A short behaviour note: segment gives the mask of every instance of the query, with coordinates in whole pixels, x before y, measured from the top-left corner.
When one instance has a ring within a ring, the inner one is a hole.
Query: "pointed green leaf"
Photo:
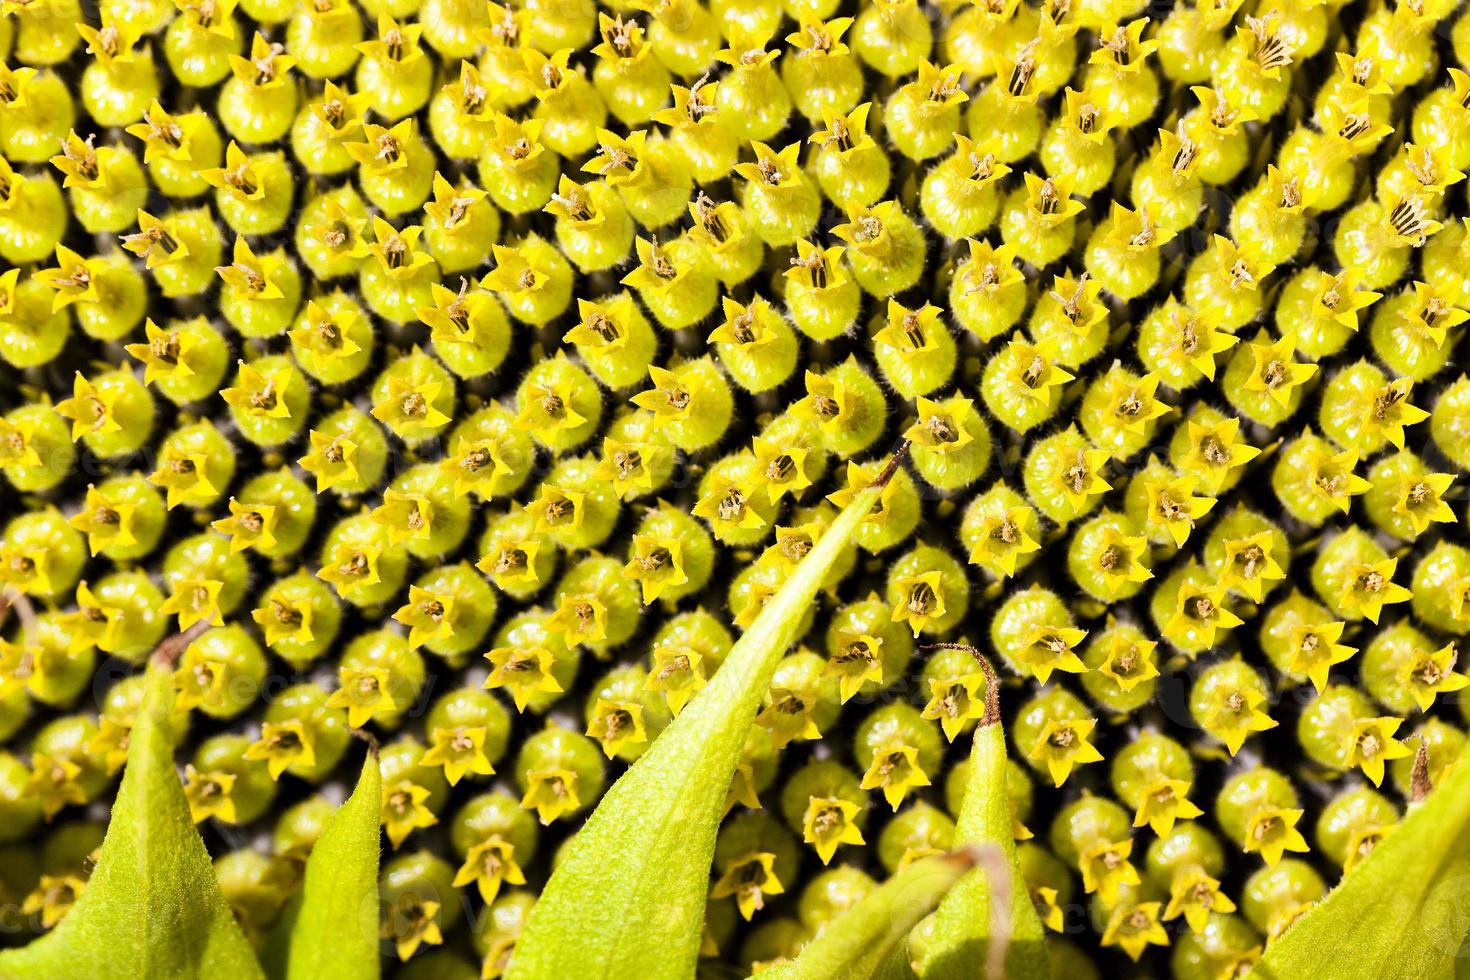
[[[906,866],[831,923],[790,962],[761,973],[772,980],[869,980],[884,965],[889,953],[924,916],[928,914],[975,863],[976,855],[963,850],[949,855],[918,860]]]
[[[1000,721],[997,680],[987,659],[976,656],[988,680],[986,713],[975,730],[968,780],[954,834],[955,845],[991,845],[1001,854],[1008,896],[997,902],[991,879],[981,867],[967,875],[944,899],[937,912],[931,939],[924,947],[918,973],[927,980],[1005,975],[1012,980],[1045,980],[1051,976],[1043,929],[1017,864],[1012,819],[1007,790],[1007,758],[1004,731]]]
[[[1470,749],[1465,749],[1441,781],[1330,893],[1267,948],[1265,955],[1249,976],[1258,980],[1293,980],[1300,977],[1455,977],[1470,915]]]
[[[226,978],[245,980],[262,977],[254,953],[221,893],[205,845],[194,827],[174,762],[170,713],[173,701],[171,670],[156,660],[148,666],[145,698],[131,733],[126,765],[96,868],[76,905],[52,932],[21,949],[0,954],[0,975],[10,980],[78,978],[93,980]]]
[[[301,898],[291,922],[283,975],[290,980],[376,980],[380,973],[378,884],[380,847],[381,774],[376,750],[369,751],[356,787],[349,799],[334,813],[308,858]]]
[[[694,975],[715,840],[726,794],[761,699],[800,622],[853,531],[871,511],[898,461],[897,455],[883,475],[848,504],[734,646],[719,670],[633,766],[615,783],[579,833],[539,899],[518,942],[508,975],[513,980],[549,977],[688,977]]]

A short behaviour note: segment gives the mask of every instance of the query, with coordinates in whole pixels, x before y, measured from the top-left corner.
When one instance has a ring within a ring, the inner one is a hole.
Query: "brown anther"
[[[1035,56],[1035,52],[1039,39],[1033,38],[1020,51],[1013,69],[1006,83],[1006,91],[1013,97],[1019,98],[1025,95],[1035,74],[1037,64]]]
[[[930,417],[925,426],[926,432],[937,443],[950,443],[958,440],[960,433],[953,420],[946,416],[937,414]]]
[[[275,390],[275,384],[272,378],[260,391],[253,393],[250,397],[250,404],[255,408],[265,412],[273,410],[278,402],[278,396]]]
[[[1064,727],[1055,731],[1050,735],[1048,740],[1052,746],[1059,748],[1066,748],[1071,746],[1075,739],[1075,733],[1070,727]],[[1108,852],[1104,857],[1104,864],[1112,856],[1112,852]]]
[[[504,574],[518,568],[524,568],[527,564],[527,557],[524,551],[515,547],[509,547],[501,550],[494,566],[494,573],[499,574]]]
[[[920,582],[913,585],[910,590],[906,605],[911,613],[922,616],[927,615],[937,604],[938,598],[933,589],[928,583]]]
[[[690,666],[690,659],[685,654],[678,654],[673,656],[661,667],[656,676],[659,680],[666,680],[674,674],[688,670]]]
[[[1037,211],[1043,215],[1053,215],[1059,211],[1061,203],[1053,178],[1049,177],[1042,182],[1037,195]]]
[[[428,403],[424,396],[418,391],[411,391],[402,398],[400,405],[400,409],[403,415],[412,418],[422,417],[426,415],[428,410]]]
[[[240,516],[238,520],[241,527],[251,534],[259,534],[264,527],[264,519],[258,512],[252,511],[248,511]]]
[[[1294,48],[1286,39],[1276,33],[1268,19],[1246,16],[1245,23],[1253,37],[1254,45],[1252,56],[1260,68],[1267,71],[1284,68],[1291,64]]]
[[[1198,157],[1199,147],[1190,137],[1181,133],[1179,137],[1179,146],[1171,163],[1171,171],[1178,178],[1182,178],[1190,169]]]
[[[170,333],[153,338],[149,343],[150,355],[156,359],[172,363],[177,362],[180,348],[177,335]]]
[[[672,563],[672,554],[666,549],[662,547],[656,547],[640,559],[640,565],[646,571],[652,572]]]
[[[1246,705],[1245,698],[1238,691],[1229,693],[1224,702],[1226,709],[1232,713],[1240,713],[1245,709]]]
[[[303,617],[301,612],[278,599],[272,598],[272,613],[277,623],[287,626],[298,626],[302,621]]]
[[[785,538],[781,544],[782,553],[789,561],[798,562],[807,555],[813,546],[811,539],[804,535],[792,535]]]
[[[738,488],[730,488],[718,504],[718,516],[722,521],[733,522],[741,520],[746,512],[746,498],[744,492]]]
[[[1014,520],[1007,516],[991,531],[991,537],[996,539],[1008,545],[1015,545],[1020,539],[1020,529]]]
[[[1127,556],[1117,545],[1108,545],[1098,558],[1098,565],[1105,571],[1110,571],[1116,568],[1121,564],[1126,564]]]
[[[1217,610],[1214,602],[1209,596],[1197,596],[1192,604],[1192,613],[1195,619],[1202,621],[1209,621],[1216,616]]]
[[[1046,370],[1046,360],[1039,354],[1035,354],[1020,375],[1022,382],[1029,388],[1036,388]]]
[[[575,516],[576,506],[572,501],[564,497],[559,497],[547,503],[545,510],[545,518],[548,524],[555,526],[567,523]]]
[[[1397,235],[1406,238],[1421,241],[1426,237],[1430,218],[1429,214],[1417,197],[1409,197],[1399,201],[1390,211],[1389,222]]]
[[[818,394],[813,397],[813,405],[817,414],[826,419],[836,417],[840,411],[840,407],[836,400],[826,395]]]
[[[94,148],[95,135],[89,135],[85,141],[78,145],[75,140],[63,140],[62,145],[62,155],[75,166],[78,175],[89,181],[95,181],[98,177],[100,172]]]
[[[1255,285],[1256,280],[1244,259],[1237,259],[1230,268],[1230,282],[1233,288],[1251,287]]]
[[[641,453],[635,449],[625,449],[614,452],[613,463],[621,478],[626,479],[631,477],[642,465]]]
[[[360,552],[351,554],[339,567],[340,574],[347,576],[358,576],[367,574],[370,569],[370,564],[366,555]],[[371,678],[364,678],[363,681],[371,681]],[[374,680],[371,685],[377,686]]]
[[[735,316],[731,321],[731,330],[737,342],[741,344],[749,344],[755,340],[754,323],[754,313],[750,308]]]

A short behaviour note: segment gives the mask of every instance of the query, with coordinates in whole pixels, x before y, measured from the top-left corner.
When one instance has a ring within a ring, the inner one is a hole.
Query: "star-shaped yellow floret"
[[[314,430],[308,432],[310,451],[298,461],[302,468],[316,477],[316,492],[321,495],[341,483],[355,481],[358,477],[355,459],[359,448],[357,443],[344,435],[329,436]]]
[[[624,569],[623,576],[639,582],[642,592],[642,598],[645,605],[651,604],[667,590],[688,583],[688,577],[683,567],[682,544],[678,538],[667,538],[635,533],[632,544],[632,554]]]
[[[917,788],[931,785],[931,781],[919,763],[918,750],[915,746],[904,744],[891,744],[874,750],[873,760],[865,772],[860,785],[863,790],[881,789],[887,802],[895,812],[910,791]]]
[[[716,899],[734,896],[742,917],[748,920],[758,911],[764,908],[767,897],[784,893],[785,889],[775,873],[774,866],[776,855],[769,852],[753,852],[729,863],[711,890],[710,897]]]
[[[114,415],[119,392],[115,386],[100,387],[77,372],[74,376],[72,396],[57,403],[54,408],[57,414],[72,421],[71,433],[74,442],[89,433],[104,434],[121,431],[121,426]]]
[[[1249,346],[1254,365],[1244,384],[1246,390],[1267,393],[1272,400],[1282,407],[1289,407],[1294,391],[1317,373],[1317,364],[1294,362],[1295,338],[1288,334],[1273,342],[1264,344],[1252,342]]]
[[[846,703],[867,683],[881,684],[883,677],[883,666],[881,656],[882,639],[869,634],[854,634],[844,633],[837,637],[823,672],[823,677],[837,677],[839,685],[839,696],[841,703]]]
[[[928,624],[945,616],[947,612],[947,606],[941,572],[935,570],[897,577],[894,587],[900,598],[895,604],[891,614],[891,621],[896,623],[907,622],[916,638]]]
[[[1136,810],[1133,827],[1149,826],[1160,838],[1167,837],[1177,820],[1189,820],[1203,815],[1203,811],[1186,798],[1192,784],[1187,781],[1162,777],[1155,780],[1143,789],[1141,801]]]
[[[851,801],[835,797],[823,797],[811,796],[808,800],[802,823],[804,841],[813,845],[824,865],[829,863],[838,846],[845,844],[861,846],[865,841],[855,821],[861,807]]]
[[[1123,633],[1115,633],[1104,639],[1103,659],[1096,669],[1111,680],[1120,691],[1127,692],[1144,682],[1160,675],[1153,652],[1158,644],[1154,641],[1135,639]]]
[[[1064,783],[1075,766],[1102,761],[1103,757],[1087,739],[1097,724],[1093,719],[1053,719],[1046,722],[1040,735],[1027,754],[1031,760],[1044,766],[1058,788]]]
[[[507,453],[503,441],[495,438],[472,439],[461,435],[457,437],[452,454],[445,457],[442,463],[443,471],[454,480],[454,489],[456,498],[472,491],[483,497],[493,496],[502,478],[513,476],[515,471],[507,460]]]
[[[199,622],[207,622],[213,626],[223,626],[223,619],[219,604],[219,598],[224,583],[216,579],[180,578],[174,584],[170,595],[158,609],[162,614],[178,616],[178,627],[181,632]]]
[[[1105,904],[1115,902],[1121,888],[1139,884],[1140,880],[1137,870],[1129,859],[1131,855],[1133,842],[1131,838],[1126,837],[1116,842],[1100,839],[1080,849],[1078,863],[1083,879],[1084,889],[1087,894],[1097,893]]]
[[[766,521],[749,502],[754,490],[742,482],[717,482],[711,486],[710,492],[699,499],[690,513],[707,521],[716,532],[726,532],[737,529],[756,529],[765,525]]]
[[[456,888],[461,888],[473,882],[487,907],[496,899],[502,884],[517,885],[527,884],[524,874],[514,858],[514,845],[497,835],[493,835],[487,839],[471,846],[465,854],[464,862],[457,872],[451,884]]]
[[[1402,723],[1402,719],[1389,716],[1356,719],[1346,739],[1344,764],[1349,767],[1358,766],[1375,786],[1380,785],[1384,774],[1385,762],[1408,756],[1412,753],[1406,745],[1392,737]]]
[[[222,391],[221,396],[227,403],[248,417],[259,419],[288,419],[292,416],[284,393],[295,377],[295,368],[288,362],[277,362],[263,370],[242,360],[238,362],[238,371],[235,385]]]
[[[409,591],[408,601],[393,614],[393,619],[409,628],[409,645],[415,648],[427,643],[451,638],[454,634],[454,626],[456,615],[456,597],[448,591],[437,592],[411,584]]]
[[[51,929],[69,913],[86,888],[86,879],[73,874],[42,874],[35,889],[28,894],[21,904],[20,911],[22,915],[39,915],[42,928]]]
[[[1345,614],[1356,613],[1377,624],[1383,605],[1408,601],[1412,596],[1410,590],[1393,582],[1392,577],[1397,567],[1397,559],[1388,558],[1378,562],[1358,564],[1349,569],[1349,580],[1339,600],[1339,606]]]
[[[483,726],[458,726],[453,728],[435,727],[430,737],[430,744],[421,761],[421,765],[442,767],[446,779],[450,785],[456,785],[467,774],[490,776],[495,772],[484,746],[488,730]]]
[[[1457,654],[1456,645],[1452,642],[1433,652],[1416,647],[1400,666],[1397,673],[1398,684],[1408,691],[1421,711],[1428,711],[1438,695],[1460,691],[1470,684],[1470,679],[1454,670]]]
[[[384,785],[382,791],[381,821],[395,850],[414,830],[438,824],[437,817],[429,810],[426,804],[431,794],[429,789],[407,779]]]
[[[974,545],[968,557],[969,563],[979,565],[1002,577],[1014,576],[1019,557],[1039,551],[1040,543],[1025,531],[1026,526],[1035,521],[1035,512],[1028,504],[1023,506],[993,510],[982,517],[979,523]]]
[[[1194,492],[1198,485],[1198,478],[1191,474],[1146,480],[1144,485],[1150,522],[1162,525],[1167,531],[1177,547],[1183,547],[1198,520],[1212,509],[1216,501],[1213,497],[1196,496]]]
[[[1052,626],[1044,624],[1032,624],[1025,644],[1016,651],[1016,660],[1027,669],[1043,684],[1047,683],[1053,671],[1058,670],[1070,673],[1084,673],[1088,670],[1075,651],[1086,636],[1087,631],[1069,627]]]
[[[1206,730],[1224,743],[1232,756],[1238,753],[1245,740],[1251,733],[1269,730],[1279,725],[1261,707],[1266,701],[1266,694],[1252,687],[1232,688],[1224,686],[1214,692],[1214,698],[1204,720]]]
[[[23,793],[25,797],[38,800],[44,817],[49,820],[68,804],[85,805],[88,801],[87,794],[80,781],[82,767],[70,759],[46,753],[34,752],[32,756],[30,774],[25,784]]]
[[[213,521],[211,527],[216,531],[229,537],[231,552],[236,553],[253,547],[261,551],[267,551],[275,546],[277,541],[274,531],[277,521],[277,510],[275,506],[263,503],[243,503],[232,497],[228,501],[230,516]]]
[[[938,720],[947,739],[952,742],[969,722],[977,722],[984,716],[986,709],[986,678],[979,671],[953,678],[929,678],[930,698],[922,710],[922,717],[931,720]]]
[[[1339,643],[1346,624],[1339,620],[1318,624],[1301,624],[1292,627],[1288,634],[1288,643],[1292,654],[1288,667],[1292,673],[1308,677],[1319,695],[1325,687],[1332,667],[1349,659],[1357,652],[1356,648]]]
[[[476,562],[476,568],[488,575],[499,585],[524,584],[533,585],[541,579],[535,561],[541,550],[541,543],[532,540],[505,539],[495,543],[491,551]]]
[[[324,560],[317,572],[317,577],[334,586],[340,596],[347,598],[381,581],[378,566],[384,546],[381,542],[364,542],[348,551],[348,546],[339,547],[329,560]]]
[[[1177,643],[1211,647],[1216,644],[1218,631],[1234,629],[1244,621],[1226,606],[1224,589],[1218,585],[1207,586],[1186,581],[1180,585],[1176,594],[1174,614],[1164,628],[1164,637]]]
[[[1453,523],[1456,519],[1454,512],[1444,498],[1455,479],[1453,475],[1444,473],[1406,473],[1402,476],[1392,511],[1408,520],[1415,534],[1423,534],[1431,523]]]
[[[370,512],[372,521],[384,529],[389,540],[395,544],[411,541],[429,541],[434,529],[435,507],[431,499],[425,494],[402,491],[390,488],[384,492],[382,502]]]
[[[1301,809],[1283,808],[1264,806],[1258,808],[1248,819],[1243,848],[1247,853],[1258,852],[1269,867],[1275,867],[1287,851],[1306,853],[1309,848],[1304,838],[1296,826],[1305,812]]]
[[[645,689],[663,694],[673,716],[677,717],[687,702],[706,682],[703,665],[703,656],[691,647],[666,645],[655,648],[652,655],[652,665],[645,682]]]
[[[961,450],[974,441],[974,437],[964,425],[965,418],[972,409],[973,401],[959,396],[942,403],[921,397],[916,400],[918,418],[907,430],[904,435],[906,439],[935,453],[946,454]]]
[[[561,636],[568,647],[601,643],[606,637],[608,610],[605,604],[593,594],[567,594],[563,593],[559,598],[557,607],[546,621],[546,629]]]
[[[342,666],[339,670],[339,687],[331,693],[325,703],[328,708],[344,708],[348,713],[348,725],[353,728],[360,728],[379,715],[392,713],[397,708],[390,690],[390,674],[386,668],[378,667],[355,668]]]
[[[532,695],[539,693],[556,694],[564,690],[552,672],[556,655],[544,647],[497,647],[485,654],[493,669],[482,685],[487,689],[508,688],[518,711],[524,712]]]
[[[237,822],[237,812],[233,793],[237,777],[232,773],[221,771],[200,772],[191,764],[186,764],[184,776],[184,792],[192,820],[197,824],[211,817],[230,824]]]
[[[520,805],[526,809],[535,810],[542,825],[549,825],[562,816],[576,811],[581,806],[577,788],[578,777],[575,772],[560,767],[546,770],[533,770],[525,774],[527,786]]]
[[[1121,906],[1114,910],[1105,929],[1101,942],[1102,947],[1119,946],[1136,963],[1149,945],[1169,946],[1169,935],[1159,920],[1163,903],[1155,901]]]
[[[187,648],[174,672],[173,683],[176,691],[175,710],[186,713],[199,705],[209,706],[221,703],[228,676],[227,666],[220,660],[206,654],[201,646],[196,641]]]
[[[1256,602],[1262,601],[1263,583],[1283,579],[1285,573],[1272,556],[1273,532],[1266,530],[1244,538],[1230,539],[1224,542],[1225,562],[1219,581],[1220,588],[1234,589]]]
[[[425,438],[431,436],[450,422],[450,418],[434,404],[440,396],[444,383],[439,381],[423,381],[397,376],[390,376],[384,397],[371,408],[372,416],[387,425],[402,437],[408,439]]]
[[[244,755],[245,759],[265,761],[271,778],[276,781],[290,766],[299,765],[310,768],[316,764],[314,738],[301,719],[291,719],[278,723],[264,722],[261,726],[261,737],[247,747]]]
[[[1183,916],[1192,932],[1199,933],[1203,931],[1212,913],[1227,914],[1235,911],[1237,905],[1222,891],[1220,881],[1209,875],[1201,868],[1196,867],[1177,873],[1170,884],[1170,898],[1163,917],[1165,922]]]
[[[682,383],[676,374],[658,366],[650,365],[649,375],[654,387],[634,395],[630,400],[635,405],[652,413],[660,424],[682,421],[690,417],[694,407],[694,402],[689,388]]]
[[[119,496],[109,496],[94,485],[89,485],[83,507],[67,520],[71,526],[87,535],[90,553],[95,556],[102,550],[112,547],[128,547],[137,543],[133,530],[133,519],[136,508],[126,499]]]
[[[591,711],[585,734],[599,742],[608,758],[612,758],[626,746],[647,742],[647,733],[644,722],[642,705],[634,701],[612,698],[598,698]]]

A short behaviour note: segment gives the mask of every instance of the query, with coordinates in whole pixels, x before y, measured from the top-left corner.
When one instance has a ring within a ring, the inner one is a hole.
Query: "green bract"
[[[21,949],[0,953],[0,975],[17,980],[52,980],[65,977],[125,978],[198,977],[264,978],[255,955],[222,896],[202,840],[195,830],[173,760],[174,735],[171,719],[173,692],[170,669],[156,660],[149,667],[143,705],[132,730],[125,771],[95,870],[81,899],[54,931]]]
[[[669,978],[689,976],[697,956],[711,860],[726,793],[769,680],[834,562],[841,556],[855,528],[867,517],[899,462],[896,457],[873,485],[857,494],[834,520],[732,648],[719,670],[645,753],[607,793],[548,882],[517,945],[508,976],[518,978],[591,976]]]

